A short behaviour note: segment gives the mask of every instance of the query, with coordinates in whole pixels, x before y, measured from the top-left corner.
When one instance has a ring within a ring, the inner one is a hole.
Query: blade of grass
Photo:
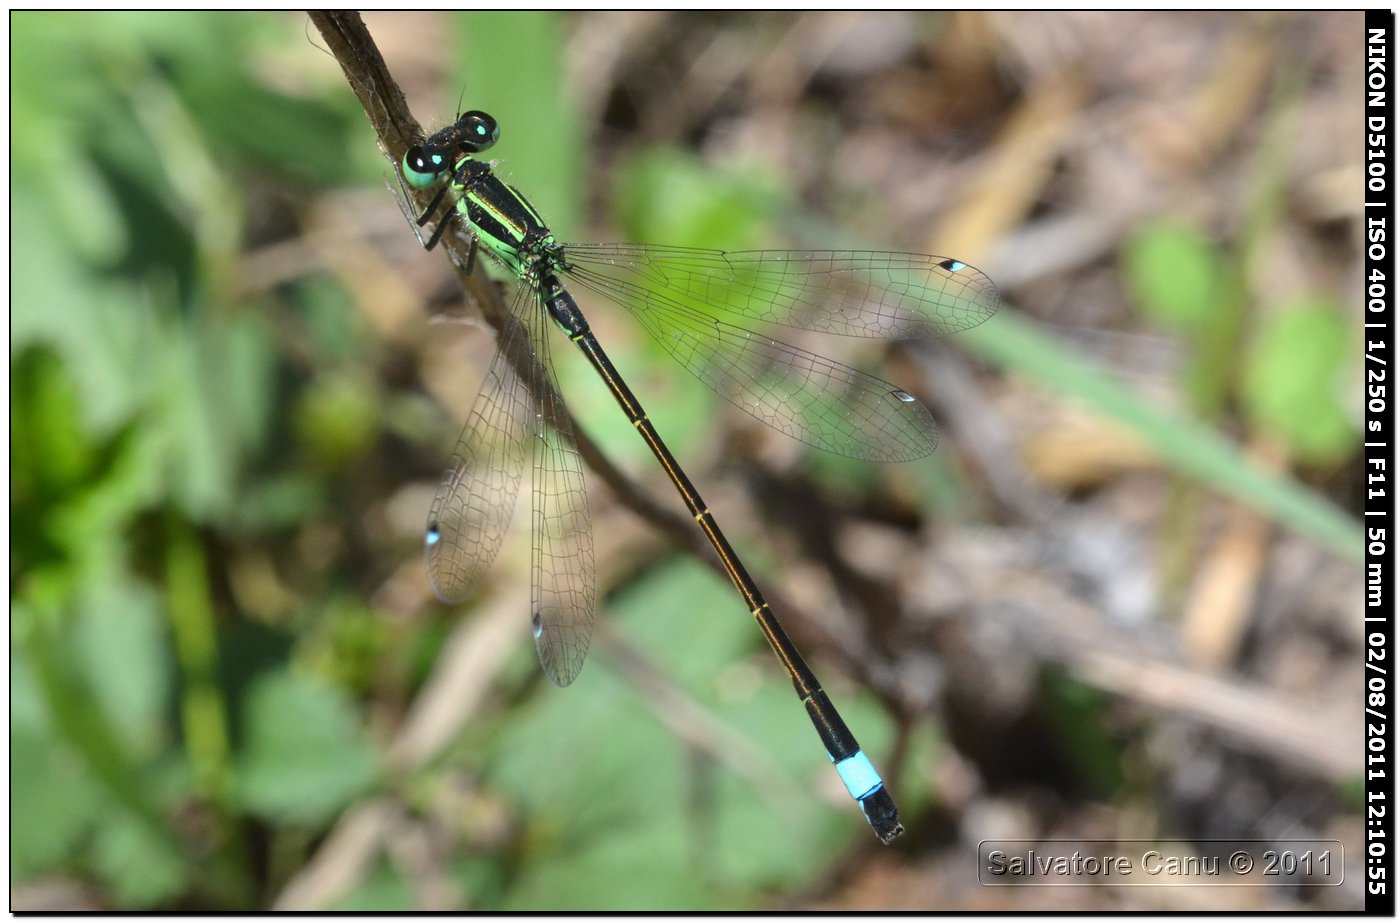
[[[1318,540],[1342,556],[1359,562],[1362,556],[1361,525],[1356,519],[1294,480],[1276,475],[1253,462],[1233,443],[1208,426],[1183,415],[1156,407],[1084,362],[1076,360],[1067,350],[1013,311],[1003,310],[989,323],[959,335],[958,341],[1002,368],[1023,375],[1134,430],[1146,440],[1166,463],[1213,489],[1233,497],[1281,523]]]

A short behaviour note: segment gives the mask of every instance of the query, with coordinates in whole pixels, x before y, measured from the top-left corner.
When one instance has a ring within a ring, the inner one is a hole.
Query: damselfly
[[[958,260],[901,253],[816,251],[729,252],[648,245],[558,243],[532,204],[475,157],[499,140],[497,121],[481,111],[471,111],[405,153],[402,176],[415,189],[439,188],[416,225],[439,221],[424,246],[432,250],[455,219],[486,252],[513,273],[520,283],[500,344],[430,511],[424,546],[433,589],[446,601],[461,600],[492,565],[514,506],[527,453],[532,457],[532,625],[540,663],[552,681],[565,686],[578,676],[589,646],[595,607],[594,557],[581,466],[549,356],[548,317],[584,354],[671,479],[789,676],[843,782],[883,842],[902,833],[895,801],[733,550],[704,502],[597,341],[563,278],[622,306],[682,365],[728,400],[766,424],[818,448],[869,461],[909,461],[929,454],[936,445],[936,427],[926,408],[910,393],[860,371],[745,328],[755,321],[856,337],[915,337],[953,333],[981,323],[997,310],[998,294],[985,274]]]

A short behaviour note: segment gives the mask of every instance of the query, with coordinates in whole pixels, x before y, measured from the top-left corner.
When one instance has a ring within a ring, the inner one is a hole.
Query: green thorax
[[[494,175],[489,165],[464,156],[457,163],[452,174],[452,191],[458,196],[457,209],[468,220],[481,243],[519,278],[526,279],[538,261],[555,243],[554,237],[535,208],[517,190]]]

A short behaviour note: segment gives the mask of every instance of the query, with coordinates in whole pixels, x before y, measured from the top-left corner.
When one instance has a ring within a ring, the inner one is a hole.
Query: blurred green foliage
[[[261,907],[296,872],[340,814],[368,794],[429,784],[438,771],[470,769],[526,830],[514,850],[465,849],[451,869],[471,905],[522,908],[713,908],[760,905],[760,895],[807,881],[858,824],[843,793],[822,804],[810,791],[833,780],[776,670],[750,675],[739,694],[725,681],[766,650],[720,580],[695,564],[665,565],[617,599],[618,621],[702,703],[773,759],[757,788],[682,746],[602,653],[569,692],[546,687],[530,661],[524,616],[516,681],[531,693],[470,727],[469,742],[417,779],[387,779],[378,737],[366,729],[367,707],[382,690],[421,682],[444,633],[436,621],[394,629],[366,601],[395,560],[413,558],[414,535],[368,534],[365,516],[405,481],[430,482],[434,454],[403,447],[403,438],[440,439],[415,427],[417,395],[397,392],[377,369],[385,359],[340,280],[316,268],[269,288],[245,276],[251,250],[288,239],[314,198],[349,184],[379,185],[386,170],[362,114],[302,18],[284,15],[24,13],[13,16],[13,200],[12,429],[12,883],[61,874],[92,882],[116,907]],[[562,27],[554,14],[455,16],[468,105],[493,111],[507,128],[500,150],[511,174],[562,228],[581,223],[586,143],[559,89]],[[682,173],[695,201],[723,201],[692,163],[664,175],[644,165],[622,173],[629,219],[708,245],[733,244],[737,227],[757,225],[730,208],[649,214],[643,201]],[[666,425],[680,451],[701,435],[713,397],[692,381],[663,389],[684,411]],[[413,887],[388,863],[341,903],[345,907],[407,908]],[[560,364],[581,417],[613,421],[610,399],[583,369]],[[878,753],[883,720],[872,702],[842,702]],[[600,431],[604,447],[644,451],[625,422]],[[707,878],[695,875],[695,837],[719,841]],[[674,663],[675,634],[686,631],[687,662]],[[440,410],[429,425],[452,426]]]
[[[238,802],[251,814],[272,822],[324,824],[332,820],[343,807],[371,789],[375,778],[375,762],[360,725],[360,719],[340,691],[323,682],[293,673],[279,672],[259,680],[249,691],[244,718],[245,732],[236,769]]]
[[[1358,434],[1353,415],[1347,411],[1349,390],[1348,363],[1352,346],[1342,306],[1331,299],[1304,296],[1280,305],[1279,309],[1265,318],[1254,335],[1245,361],[1242,390],[1246,411],[1254,424],[1284,440],[1293,456],[1309,464],[1335,464],[1345,459],[1354,449]]]
[[[1344,307],[1333,300],[1303,295],[1266,312],[1243,341],[1243,353],[1232,351],[1228,362],[1219,362],[1204,344],[1197,347],[1209,358],[1210,374],[1194,356],[1186,365],[1185,392],[1199,393],[1221,364],[1225,387],[1239,393],[1250,421],[1283,443],[1300,462],[1322,464],[1341,462],[1355,447],[1357,432],[1346,409],[1347,322]],[[1189,227],[1162,222],[1144,228],[1129,240],[1125,253],[1125,282],[1145,315],[1197,344],[1216,334],[1221,324],[1220,313],[1237,311],[1229,292],[1227,257],[1216,245]]]
[[[559,14],[548,12],[479,11],[454,17],[454,46],[462,50],[452,58],[460,66],[453,82],[465,92],[461,109],[479,109],[491,113],[502,127],[503,175],[545,211],[552,229],[564,240],[576,239],[585,207],[587,139],[578,115],[561,90],[564,83],[564,26]],[[443,122],[452,121],[458,113],[452,113]]]
[[[15,803],[24,805],[10,831],[18,882],[53,871],[93,879],[118,906],[149,907],[192,896],[225,905],[252,905],[251,865],[238,833],[240,813],[272,802],[268,788],[289,789],[316,750],[302,747],[342,730],[331,758],[346,773],[375,759],[344,690],[306,691],[289,658],[263,665],[284,696],[269,709],[224,683],[226,668],[250,654],[235,642],[217,547],[270,538],[256,501],[268,477],[281,478],[284,494],[316,495],[312,472],[291,468],[273,433],[287,419],[286,358],[265,304],[237,294],[238,266],[254,232],[247,219],[260,200],[245,191],[328,187],[365,173],[344,155],[360,127],[353,104],[336,94],[294,96],[271,88],[256,74],[256,56],[285,47],[297,34],[284,17],[218,14],[25,14],[15,15],[13,201],[15,261],[12,338],[12,676]],[[197,804],[215,830],[208,841],[178,830],[179,814]],[[282,726],[303,757],[279,766],[265,743]],[[282,528],[326,510],[315,500],[280,505]],[[317,783],[327,811],[343,807],[358,790]],[[343,716],[309,737],[300,717],[332,712]],[[63,61],[64,80],[53,80],[54,61]]]
[[[611,600],[608,610],[621,635],[651,662],[664,663],[668,680],[756,749],[752,776],[742,781],[674,738],[635,690],[616,677],[613,658],[606,649],[591,654],[586,695],[544,695],[496,738],[473,752],[492,784],[508,794],[530,820],[536,857],[504,904],[515,909],[641,909],[658,906],[696,909],[755,905],[759,892],[784,889],[821,864],[843,838],[845,793],[831,783],[820,745],[806,724],[792,719],[791,687],[782,673],[767,669],[750,623],[726,616],[732,590],[695,562],[684,561],[659,567]],[[872,701],[842,693],[843,712],[865,732],[871,752],[882,752],[881,727],[886,723]],[[558,762],[560,752],[588,754],[541,785],[537,766]],[[831,789],[830,809],[811,810],[812,788]],[[700,856],[692,854],[696,835],[717,845]],[[684,613],[714,611],[715,618],[697,619]]]
[[[638,155],[622,165],[614,204],[624,239],[640,241],[663,241],[668,244],[733,250],[758,249],[771,245],[779,230],[771,219],[772,209],[768,203],[782,194],[777,181],[765,176],[718,175],[693,157],[677,151],[659,150]]]
[[[1127,242],[1124,255],[1124,279],[1136,302],[1147,316],[1163,326],[1176,332],[1193,334],[1210,327],[1218,317],[1225,286],[1222,256],[1211,242],[1190,228],[1170,223],[1159,223],[1142,229]]]

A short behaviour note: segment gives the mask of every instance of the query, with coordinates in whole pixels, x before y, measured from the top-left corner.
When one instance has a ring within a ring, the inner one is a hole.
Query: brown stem
[[[312,12],[308,14],[347,77],[380,140],[381,148],[393,164],[399,163],[408,148],[423,138],[423,131],[409,111],[403,95],[359,15],[353,12]],[[664,507],[610,461],[570,416],[575,443],[588,467],[604,481],[623,505],[675,540],[678,544],[723,573],[704,539],[685,517]],[[514,323],[499,288],[477,264],[468,273],[468,244],[461,236],[449,233],[440,242],[450,253],[460,279],[490,325],[501,335]],[[525,382],[541,380],[526,367],[516,367],[515,372]],[[420,209],[427,203],[426,192],[409,190]]]

